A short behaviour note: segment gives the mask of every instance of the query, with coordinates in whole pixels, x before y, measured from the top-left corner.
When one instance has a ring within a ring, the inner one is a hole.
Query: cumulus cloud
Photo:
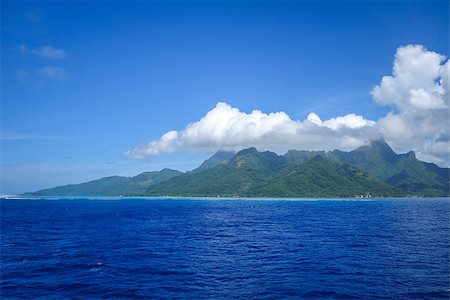
[[[378,104],[391,107],[392,111],[382,118],[376,121],[353,114],[322,120],[316,113],[310,113],[305,120],[293,120],[284,112],[265,113],[258,110],[246,113],[221,101],[202,118],[179,131],[172,130],[145,145],[129,150],[125,154],[131,158],[141,159],[151,156],[178,151],[192,151],[211,152],[219,150],[237,150],[254,146],[260,150],[284,151],[288,149],[327,150],[337,149],[350,150],[365,144],[371,140],[383,138],[397,150],[403,151],[415,150],[420,159],[444,165],[449,165],[450,141],[449,97],[448,93],[449,79],[449,65],[444,56],[426,49],[419,45],[410,45],[396,49],[392,75],[383,77],[379,85],[375,86],[371,93]]]
[[[375,101],[383,105],[391,105],[400,110],[417,109],[438,109],[447,107],[443,96],[445,92],[442,82],[441,73],[444,72],[442,63],[446,60],[445,56],[439,54],[435,52],[427,51],[422,45],[410,45],[398,48],[395,57],[392,76],[384,76],[380,84],[371,91]]]
[[[323,149],[330,150],[335,148],[350,149],[367,143],[370,138],[376,138],[375,123],[353,114],[328,120],[322,122],[316,114],[310,114],[305,121],[293,120],[284,112],[264,113],[258,110],[246,113],[223,102],[219,102],[214,108],[198,121],[190,124],[184,129],[180,131],[169,131],[160,138],[140,147],[127,151],[125,154],[133,158],[141,159],[149,156],[172,152],[181,149],[185,150],[209,152],[219,150],[239,150],[246,147],[254,146],[261,150],[269,149],[282,151],[291,148],[296,148],[316,150]]]
[[[17,50],[25,54],[32,54],[42,58],[60,60],[64,59],[68,57],[67,53],[64,50],[55,48],[51,46],[45,46],[37,48],[30,48],[26,45],[21,45],[15,48],[17,49]]]
[[[378,104],[391,106],[393,110],[377,122],[377,126],[387,142],[395,148],[406,151],[412,149],[417,153],[418,158],[443,165],[448,165],[450,158],[450,143],[448,137],[450,133],[449,98],[448,90],[449,72],[449,64],[446,57],[435,52],[430,51],[420,45],[409,45],[397,49],[394,61],[392,75],[383,77],[380,83],[372,91],[373,98]]]
[[[306,119],[315,124],[320,126],[324,126],[335,130],[346,127],[354,129],[360,128],[368,126],[374,126],[376,123],[373,121],[362,118],[364,117],[353,114],[349,114],[344,116],[340,116],[335,118],[332,118],[323,122],[318,115],[314,113],[310,113]]]

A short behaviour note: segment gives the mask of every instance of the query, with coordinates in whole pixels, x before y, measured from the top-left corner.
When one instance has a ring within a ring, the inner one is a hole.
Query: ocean
[[[1,299],[187,299],[302,299],[448,299],[450,295],[450,267],[449,227],[450,199],[318,199],[314,200],[186,199],[127,199],[123,198],[85,199],[64,199],[40,199],[0,200],[1,210]]]

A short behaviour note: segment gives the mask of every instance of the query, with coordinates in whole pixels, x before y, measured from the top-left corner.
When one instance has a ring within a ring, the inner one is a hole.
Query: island
[[[335,150],[326,152],[320,151],[290,150],[282,156],[270,151],[259,152],[256,148],[244,149],[236,153],[223,151],[219,151],[195,169],[187,172],[165,169],[159,171],[145,172],[133,177],[111,176],[79,184],[71,184],[38,191],[26,194],[37,196],[173,196],[196,197],[307,197],[315,198],[330,197],[449,197],[449,168],[442,168],[434,164],[423,162],[417,159],[413,151],[403,154],[396,154],[384,140],[377,140],[349,152]]]

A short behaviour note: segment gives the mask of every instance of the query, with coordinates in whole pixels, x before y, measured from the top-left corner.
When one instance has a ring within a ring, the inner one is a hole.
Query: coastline
[[[321,197],[317,198],[313,197],[248,197],[200,197],[178,196],[39,196],[17,195],[1,195],[0,200],[116,200],[114,201],[123,200],[178,200],[182,201],[185,200],[208,201],[221,200],[234,201],[367,201],[390,200],[446,200],[450,201],[450,197],[419,197],[415,196],[407,197]]]

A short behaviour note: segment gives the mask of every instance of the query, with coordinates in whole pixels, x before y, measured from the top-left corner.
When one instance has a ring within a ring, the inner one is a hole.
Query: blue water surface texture
[[[148,299],[168,298],[249,299],[319,298],[324,299],[448,299],[450,295],[449,272],[449,199],[378,199],[353,201],[347,200],[243,200],[149,199],[122,199],[39,199],[1,200],[1,299]]]

